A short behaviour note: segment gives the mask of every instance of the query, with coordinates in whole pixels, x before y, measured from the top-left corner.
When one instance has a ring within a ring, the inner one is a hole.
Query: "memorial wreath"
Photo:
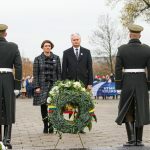
[[[92,118],[94,118],[96,122],[97,121],[96,117],[94,113],[94,104],[91,98],[91,96],[90,92],[86,91],[82,83],[75,81],[65,80],[67,81],[60,81],[56,82],[54,86],[52,88],[49,93],[49,96],[47,100],[48,106],[48,120],[52,123],[54,128],[59,132],[66,133],[74,133],[74,134],[78,133],[84,129],[86,127],[88,127],[90,131],[92,127]],[[68,119],[65,119],[66,112],[68,115]]]

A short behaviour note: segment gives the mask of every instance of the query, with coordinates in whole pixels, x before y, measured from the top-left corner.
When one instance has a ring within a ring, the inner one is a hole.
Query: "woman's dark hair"
[[[51,50],[54,46],[54,44],[49,40],[44,40],[41,45],[41,48],[43,48],[45,43],[50,43],[51,47]]]

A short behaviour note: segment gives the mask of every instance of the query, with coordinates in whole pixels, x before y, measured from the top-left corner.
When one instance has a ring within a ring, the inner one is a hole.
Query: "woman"
[[[48,40],[46,40],[42,42],[41,47],[43,50],[42,54],[36,57],[34,61],[33,68],[33,78],[34,90],[34,94],[33,105],[40,105],[41,107],[41,113],[44,125],[44,128],[43,133],[53,133],[53,129],[52,124],[48,123],[50,124],[48,126],[47,111],[47,100],[48,94],[53,85],[56,81],[61,79],[61,67],[60,60],[59,56],[56,55],[51,52],[54,46],[52,42]]]

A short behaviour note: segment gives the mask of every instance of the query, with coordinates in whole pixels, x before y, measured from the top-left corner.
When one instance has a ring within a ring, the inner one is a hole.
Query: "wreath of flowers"
[[[47,98],[48,108],[48,117],[49,121],[53,124],[53,126],[58,132],[67,133],[74,133],[74,134],[78,133],[86,127],[88,127],[90,131],[92,127],[92,120],[93,116],[96,122],[97,121],[96,117],[94,113],[94,104],[91,98],[91,94],[87,91],[86,90],[81,82],[73,81],[65,80],[67,81],[57,81],[51,90],[50,89],[48,100]],[[64,118],[64,113],[68,113],[69,115],[69,120],[68,120]],[[70,120],[71,116],[74,120]]]

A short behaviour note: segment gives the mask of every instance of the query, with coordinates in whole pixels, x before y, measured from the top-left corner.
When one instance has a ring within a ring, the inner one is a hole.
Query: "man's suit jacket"
[[[82,81],[86,88],[87,85],[92,85],[93,83],[93,77],[92,60],[91,55],[89,50],[85,48],[81,47],[80,48],[80,52],[78,60],[75,55],[73,47],[70,48],[64,51],[63,55],[62,70],[62,80],[69,79],[69,80]]]

